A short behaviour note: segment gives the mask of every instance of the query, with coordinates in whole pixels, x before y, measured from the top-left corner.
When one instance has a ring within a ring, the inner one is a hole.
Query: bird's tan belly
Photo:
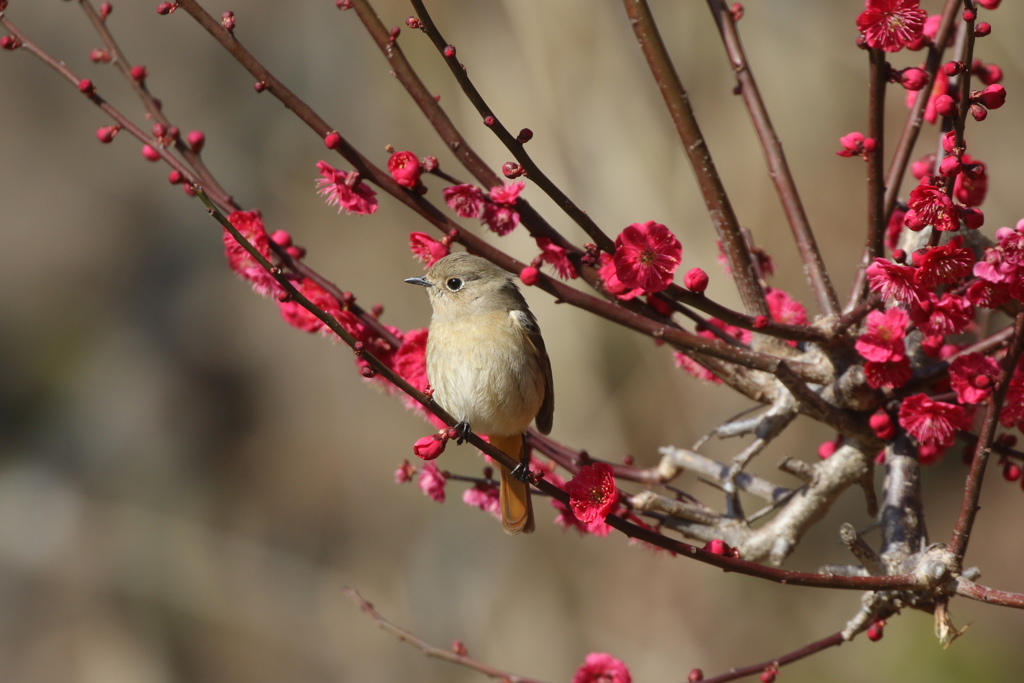
[[[467,422],[474,431],[485,434],[511,435],[525,431],[540,409],[544,395],[544,378],[535,352],[522,333],[509,324],[489,326],[456,324],[447,326],[443,335],[432,328],[427,347],[427,372],[435,401],[458,420]]]

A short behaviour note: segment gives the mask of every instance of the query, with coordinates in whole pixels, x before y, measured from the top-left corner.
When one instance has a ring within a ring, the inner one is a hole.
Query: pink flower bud
[[[952,97],[944,94],[936,98],[934,104],[936,112],[940,115],[946,117],[950,117],[955,116],[957,111],[956,104]]]
[[[979,60],[975,60],[972,66],[972,72],[976,74],[979,80],[986,85],[990,85],[1001,82],[1003,78],[1003,72],[1001,68],[994,64],[985,65]]]
[[[719,539],[714,539],[708,542],[704,547],[704,549],[713,554],[723,556],[728,555],[729,547],[725,542]]]
[[[120,128],[118,125],[102,126],[96,131],[97,138],[100,142],[105,144],[111,142],[118,132]]]
[[[877,621],[870,626],[867,631],[866,634],[869,640],[873,642],[876,642],[882,639],[883,633],[884,621]]]
[[[486,116],[483,121],[484,125],[488,127],[491,127],[495,125],[496,121],[495,117],[491,116]]]
[[[416,469],[405,459],[402,464],[395,472],[394,476],[396,484],[411,482]]]
[[[877,146],[877,142],[874,138],[868,137],[863,140],[863,147],[864,151],[869,153],[874,151]]]
[[[893,260],[898,263],[905,263],[906,257],[906,252],[902,249],[896,248],[898,249],[893,250]]]
[[[410,28],[414,29],[418,29],[422,28],[422,24],[421,20],[413,16],[411,16],[406,19],[406,25]]]
[[[110,2],[104,2],[100,4],[100,9],[99,11],[101,19],[105,19],[111,14],[112,10],[112,6]]]
[[[427,155],[422,161],[421,166],[423,172],[432,172],[439,167],[439,162],[437,158],[433,156]]]
[[[427,461],[435,459],[445,450],[446,443],[448,439],[446,432],[444,435],[440,434],[434,434],[418,439],[414,445],[413,451],[416,456]]]
[[[754,329],[762,329],[768,326],[769,320],[765,315],[759,315],[754,318],[753,324]]]
[[[977,16],[976,10],[970,9],[965,9],[962,15],[965,22],[971,22],[975,20]]]
[[[288,247],[292,245],[292,239],[290,233],[285,230],[275,230],[269,237],[271,241],[281,247]]]
[[[177,126],[171,126],[167,132],[167,137],[172,141],[176,141],[180,134],[180,132]]]
[[[93,49],[90,53],[90,60],[95,63],[102,62],[109,62],[111,59],[110,51],[98,49]]]
[[[468,650],[463,642],[459,639],[455,639],[452,643],[451,648],[454,653],[461,656],[464,656],[468,654]]]
[[[222,15],[221,24],[223,28],[229,32],[233,32],[235,25],[235,17],[232,11],[225,11]]]
[[[760,678],[761,683],[774,683],[778,672],[774,667],[769,667],[761,673]]]
[[[977,95],[976,100],[978,102],[988,109],[998,109],[1005,103],[1006,95],[1005,89],[1002,85],[994,84],[986,87],[984,91]]]
[[[684,278],[684,285],[687,289],[696,293],[703,293],[706,289],[709,283],[709,278],[706,272],[699,268],[694,268],[687,272]]]
[[[531,266],[527,266],[520,271],[520,278],[523,283],[528,286],[534,286],[539,280],[540,274],[538,268]]]
[[[912,91],[916,91],[920,90],[926,86],[928,82],[927,73],[922,69],[915,67],[903,69],[900,73],[900,84],[907,90]]]
[[[528,128],[523,128],[517,136],[517,140],[520,144],[524,144],[528,142],[532,139],[534,134],[532,130]]]
[[[389,173],[399,185],[408,188],[413,188],[420,182],[421,170],[418,158],[411,151],[400,151],[392,154],[388,161],[387,166]]]
[[[148,75],[148,70],[145,66],[141,65],[136,65],[131,68],[131,77],[137,82],[141,83]]]
[[[962,168],[962,163],[959,157],[953,156],[946,156],[940,164],[940,174],[946,177],[951,177],[960,173]]]
[[[984,217],[983,212],[976,208],[960,207],[959,209],[960,217],[963,221],[968,229],[974,230],[980,228],[984,223]]]
[[[976,121],[980,122],[987,118],[988,110],[982,106],[978,104],[972,104],[969,108],[970,114]]]
[[[1021,468],[1018,464],[1011,462],[1005,462],[1003,469],[1003,476],[1007,481],[1014,482],[1021,478],[1022,472]]]
[[[977,3],[982,7],[989,10],[993,10],[999,7],[1001,0],[977,0]]]
[[[78,88],[80,92],[86,95],[91,95],[95,93],[95,88],[91,80],[87,79],[81,79],[78,84]]]
[[[157,7],[157,13],[161,15],[167,15],[174,12],[177,8],[177,4],[170,2],[160,2]]]
[[[196,130],[188,133],[187,137],[187,141],[192,151],[196,153],[200,153],[205,145],[205,134],[201,131]]]
[[[688,683],[698,683],[704,680],[704,675],[702,670],[698,668],[694,668],[689,672],[687,680]]]
[[[168,175],[168,182],[173,185],[174,184],[178,184],[184,181],[184,176],[177,170],[172,170]]]
[[[988,36],[991,32],[991,25],[986,22],[981,22],[975,25],[974,32],[975,37],[983,37]]]
[[[955,138],[955,131],[948,131],[941,139],[941,144],[943,149],[947,154],[951,154],[954,152],[956,139]]]
[[[142,148],[142,154],[147,160],[152,161],[157,161],[160,159],[160,155],[158,151],[148,144],[144,144]]]
[[[744,15],[744,6],[739,3],[735,3],[730,6],[729,10],[733,21],[736,22],[740,21]]]
[[[944,73],[948,76],[955,76],[962,72],[963,68],[963,63],[958,61],[951,61],[944,64],[942,68]]]
[[[838,447],[835,441],[827,441],[820,444],[817,450],[817,453],[820,459],[825,460],[832,456],[834,454]]]
[[[510,179],[518,178],[524,174],[524,169],[517,163],[510,161],[503,164],[502,171],[505,176]]]
[[[888,413],[880,409],[869,418],[869,425],[876,435],[881,439],[887,441],[893,438],[896,433],[896,427]]]
[[[325,136],[324,141],[325,146],[329,149],[338,149],[341,145],[341,136],[336,132],[333,131]]]
[[[182,186],[184,193],[188,196],[195,196],[196,193],[195,188],[191,183],[184,183]]]
[[[17,37],[10,35],[6,35],[0,38],[0,49],[11,50],[17,49],[21,44]]]
[[[443,55],[447,58],[451,58],[455,57],[456,53],[456,48],[452,45],[447,45],[443,50]]]
[[[258,93],[262,93],[266,89],[267,85],[264,81],[258,81],[254,83],[254,90]]]
[[[306,249],[302,247],[293,245],[287,247],[286,251],[293,259],[300,260],[307,254]]]

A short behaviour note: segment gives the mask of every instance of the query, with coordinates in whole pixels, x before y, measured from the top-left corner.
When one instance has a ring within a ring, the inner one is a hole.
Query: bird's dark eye
[[[460,290],[463,285],[463,281],[459,278],[451,278],[447,280],[446,285],[448,289],[454,292]]]

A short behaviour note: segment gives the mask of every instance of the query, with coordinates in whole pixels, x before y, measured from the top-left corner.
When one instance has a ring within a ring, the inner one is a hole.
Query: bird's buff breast
[[[475,432],[510,436],[525,431],[539,410],[544,396],[544,377],[534,348],[518,325],[504,311],[450,322],[432,321],[427,344],[427,373],[435,401],[458,420],[467,422]]]

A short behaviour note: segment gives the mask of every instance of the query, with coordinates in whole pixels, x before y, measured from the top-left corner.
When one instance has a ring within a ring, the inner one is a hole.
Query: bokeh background
[[[284,325],[273,303],[259,298],[224,265],[219,227],[124,135],[108,146],[97,143],[94,130],[110,122],[55,74],[23,51],[0,56],[0,224],[4,253],[0,277],[0,680],[21,683],[67,683],[480,681],[481,675],[425,657],[377,629],[340,590],[353,585],[387,617],[440,647],[460,637],[474,656],[501,669],[549,681],[567,681],[589,651],[607,651],[630,665],[635,681],[679,681],[696,665],[711,674],[782,654],[840,629],[861,604],[857,593],[779,586],[629,546],[622,536],[582,538],[559,530],[543,500],[536,535],[508,538],[492,518],[463,504],[457,483],[442,506],[392,476],[428,426],[393,399],[363,384],[348,350]],[[655,219],[673,229],[684,244],[684,268],[701,266],[712,275],[710,295],[734,306],[737,298],[716,263],[712,228],[622,9],[616,2],[446,0],[429,5],[484,95],[510,129],[533,128],[530,151],[555,180],[612,235],[631,222]],[[386,196],[374,217],[340,216],[315,195],[316,162],[329,157],[320,140],[269,95],[255,95],[251,78],[183,12],[160,18],[155,2],[115,2],[109,25],[132,61],[150,67],[149,85],[180,129],[206,131],[206,162],[242,205],[262,210],[269,229],[288,229],[309,251],[308,262],[367,304],[383,303],[385,321],[406,330],[428,324],[428,301],[401,281],[422,271],[406,249],[408,231],[427,227]],[[864,163],[834,156],[840,134],[865,129],[867,56],[853,46],[860,2],[749,2],[740,30],[836,284],[848,291],[865,228]],[[747,404],[723,388],[707,387],[675,370],[668,349],[532,291],[525,292],[543,327],[553,362],[558,400],[553,436],[602,458],[653,465],[661,444],[687,445]],[[466,177],[423,120],[354,15],[325,0],[282,3],[236,0],[207,8],[237,13],[236,35],[276,74],[367,155],[383,165],[386,145],[437,156],[448,171]],[[777,260],[775,284],[814,307],[709,13],[702,3],[654,2],[653,6],[742,223]],[[786,681],[1004,681],[1020,675],[1024,614],[957,600],[951,611],[967,634],[944,651],[933,636],[931,616],[910,612],[892,621],[881,644],[859,640],[785,669]],[[1023,55],[1017,35],[1024,9],[1006,2],[975,54],[1004,68],[1009,104],[969,131],[970,153],[990,164],[987,234],[1024,216],[1020,190]],[[7,17],[141,123],[141,107],[112,68],[87,61],[99,40],[74,2],[11,0]],[[969,557],[992,586],[1024,591],[1019,528],[1024,492],[992,472]],[[387,25],[403,25],[401,44],[445,109],[496,169],[510,157],[484,129],[424,36],[403,27],[410,6],[395,0],[374,3]],[[861,495],[851,490],[804,541],[787,566],[807,570],[847,559],[836,539],[841,522],[869,526]],[[938,541],[948,538],[966,469],[954,454],[924,473],[928,526]],[[784,455],[812,459],[828,431],[801,419],[759,460],[754,469],[793,486],[774,466]],[[449,448],[438,464],[454,473],[477,474],[483,464],[473,448]],[[574,241],[586,238],[535,189],[525,195]],[[524,260],[536,251],[521,229],[501,244]],[[893,140],[905,114],[902,89],[889,88]],[[686,474],[681,485],[711,504],[720,504],[713,490]],[[707,453],[728,458],[742,442],[709,443]],[[935,127],[927,128],[920,154],[935,148]],[[921,54],[894,55],[897,67],[915,65]]]

